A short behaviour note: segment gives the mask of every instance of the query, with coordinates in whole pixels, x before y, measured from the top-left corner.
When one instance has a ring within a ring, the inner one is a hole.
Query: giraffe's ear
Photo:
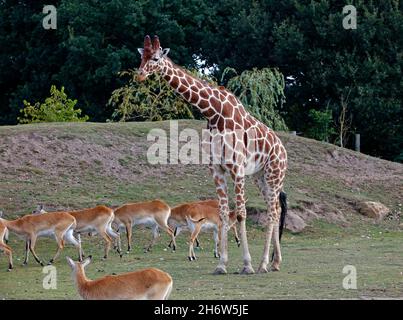
[[[167,56],[170,50],[170,48],[166,48],[162,50],[162,56],[165,57]]]
[[[144,49],[143,48],[139,48],[137,49],[141,56],[143,55]]]

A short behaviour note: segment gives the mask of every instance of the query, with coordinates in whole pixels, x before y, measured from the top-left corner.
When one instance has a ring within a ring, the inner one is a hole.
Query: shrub
[[[23,115],[22,117],[18,117],[19,123],[27,123],[50,122],[84,122],[88,120],[88,116],[80,117],[81,113],[81,109],[74,109],[74,108],[78,101],[69,99],[62,86],[60,91],[52,84],[50,91],[50,97],[46,98],[44,103],[37,102],[33,105],[25,100],[23,101],[25,108],[20,110]]]
[[[129,83],[123,87],[114,90],[109,100],[108,104],[114,108],[114,112],[112,116],[112,120],[125,121],[156,121],[176,119],[187,119],[200,118],[200,114],[194,111],[193,107],[174,91],[162,77],[156,74],[150,76],[144,82],[140,83],[135,80],[136,70],[128,70],[120,73],[121,76],[127,75],[130,76]]]
[[[332,111],[328,109],[324,111],[320,111],[312,109],[309,111],[310,125],[307,131],[306,135],[311,138],[322,141],[329,142],[330,137],[336,132],[333,126],[333,122]]]

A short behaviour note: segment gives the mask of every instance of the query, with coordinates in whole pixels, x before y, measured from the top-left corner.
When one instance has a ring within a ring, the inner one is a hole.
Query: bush
[[[127,75],[130,76],[129,83],[123,87],[114,90],[109,100],[108,104],[114,108],[114,112],[112,116],[112,120],[125,121],[156,121],[176,119],[192,119],[201,116],[193,111],[193,107],[174,91],[162,77],[156,74],[149,76],[142,84],[135,80],[137,70],[128,70],[120,73],[121,76]]]
[[[310,125],[307,131],[306,135],[311,138],[322,141],[329,142],[330,137],[336,132],[333,126],[333,121],[332,114],[331,110],[319,111],[312,109],[309,111]]]
[[[81,113],[81,109],[73,109],[77,103],[77,100],[68,99],[63,86],[60,91],[52,84],[50,91],[50,97],[46,98],[44,103],[37,102],[33,105],[25,100],[23,101],[25,108],[20,110],[23,115],[22,117],[18,117],[19,123],[23,124],[24,123],[53,122],[84,122],[88,120],[88,116],[80,117]]]
[[[246,70],[237,76],[235,69],[231,68],[226,68],[223,73],[221,80],[228,76],[230,72],[234,72],[236,75],[228,80],[227,85],[228,89],[232,91],[240,100],[248,111],[256,118],[275,130],[287,130],[287,127],[278,110],[282,105],[285,100],[284,91],[285,84],[283,75],[276,69],[269,69],[269,68]]]

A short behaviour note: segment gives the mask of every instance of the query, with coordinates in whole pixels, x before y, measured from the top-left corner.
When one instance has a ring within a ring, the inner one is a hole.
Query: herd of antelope
[[[9,231],[13,233],[25,241],[25,256],[23,266],[28,264],[29,251],[37,262],[44,267],[44,261],[35,253],[35,245],[39,237],[53,237],[57,244],[57,251],[48,264],[53,264],[59,256],[66,243],[74,245],[79,253],[77,263],[67,256],[67,261],[72,270],[78,292],[83,299],[167,299],[172,289],[173,282],[170,275],[158,269],[150,268],[118,275],[111,275],[95,280],[89,280],[85,275],[84,268],[91,262],[91,255],[86,258],[81,245],[81,234],[98,235],[102,237],[105,242],[104,255],[103,259],[107,259],[112,245],[122,257],[120,230],[125,228],[127,239],[127,254],[132,249],[132,228],[136,225],[143,225],[151,227],[153,236],[150,243],[144,250],[149,251],[155,243],[160,230],[164,230],[171,239],[169,246],[176,251],[176,238],[182,229],[187,228],[191,233],[189,247],[188,259],[191,261],[196,259],[194,248],[194,242],[199,246],[198,234],[202,231],[213,230],[215,246],[214,255],[217,259],[221,230],[221,222],[217,200],[208,200],[182,204],[172,208],[162,200],[154,200],[149,202],[128,203],[116,208],[111,208],[101,205],[92,208],[70,211],[61,211],[47,212],[41,204],[31,213],[14,220],[4,219],[0,210],[0,248],[8,257],[8,272],[13,269],[12,249],[8,244]],[[232,211],[229,216],[231,229],[233,229],[238,246],[240,245],[236,225],[239,217]]]

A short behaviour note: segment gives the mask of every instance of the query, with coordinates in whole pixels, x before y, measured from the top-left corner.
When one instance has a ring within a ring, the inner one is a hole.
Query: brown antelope
[[[37,262],[43,266],[44,264],[39,258],[35,251],[36,242],[38,237],[55,237],[58,247],[56,254],[49,262],[50,265],[57,259],[64,247],[65,241],[74,245],[78,249],[80,261],[82,259],[81,244],[74,236],[73,232],[77,224],[75,218],[66,212],[58,212],[56,213],[44,213],[39,215],[31,214],[26,215],[14,220],[7,220],[0,218],[0,222],[9,230],[25,240],[25,257],[23,265],[27,265],[29,253],[28,250],[31,252]]]
[[[12,250],[8,245],[4,243],[5,236],[8,230],[7,228],[1,220],[0,223],[0,248],[8,257],[9,264],[8,271],[10,271],[13,269],[12,254]],[[3,213],[4,212],[0,211],[0,218],[2,217]]]
[[[188,227],[191,233],[189,248],[189,253],[188,257],[190,261],[195,260],[196,258],[193,245],[198,236],[201,231],[213,230],[215,244],[214,255],[218,259],[218,247],[220,239],[221,227],[222,223],[219,214],[219,205],[218,200],[205,200],[196,202],[181,204],[171,209],[171,213],[169,221],[170,225],[175,225],[175,238],[183,227]],[[229,215],[229,227],[234,230],[235,238],[239,247],[240,243],[236,228],[237,216],[234,211],[231,211]]]
[[[94,280],[88,279],[85,274],[85,268],[91,261],[91,255],[82,262],[74,262],[71,258],[67,257],[68,264],[73,269],[73,276],[79,295],[86,300],[166,300],[169,296],[172,290],[173,282],[171,276],[167,273],[155,268],[150,268],[118,275],[110,275]]]
[[[156,240],[159,234],[158,228],[160,228],[168,233],[173,243],[173,250],[175,251],[176,246],[175,237],[172,229],[168,225],[168,219],[170,215],[170,207],[164,202],[160,200],[153,200],[153,201],[134,203],[129,203],[121,206],[115,209],[115,222],[119,231],[121,227],[125,227],[126,231],[128,246],[128,253],[131,249],[132,229],[134,225],[142,225],[151,226],[153,233],[153,237],[149,246],[145,248],[145,251],[150,251]]]
[[[105,240],[105,244],[104,259],[106,259],[110,250],[111,245],[115,238],[118,242],[117,252],[121,253],[120,246],[120,238],[119,234],[115,232],[112,228],[112,223],[114,219],[114,214],[113,210],[103,205],[100,205],[93,208],[71,211],[65,211],[76,219],[77,224],[74,230],[74,232],[78,234],[79,238],[81,233],[87,233],[87,232],[92,234],[97,233]],[[42,214],[46,212],[42,205],[38,205],[37,209],[33,211],[33,214]]]

